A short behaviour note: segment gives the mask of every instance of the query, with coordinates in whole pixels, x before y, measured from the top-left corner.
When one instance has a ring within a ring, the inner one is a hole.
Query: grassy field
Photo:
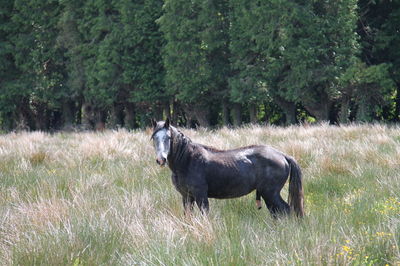
[[[250,126],[234,130],[225,128],[213,131],[183,129],[184,133],[197,142],[224,149],[253,144],[268,144],[295,157],[303,169],[306,217],[301,220],[290,217],[273,220],[265,207],[258,211],[255,206],[255,193],[238,199],[210,201],[210,214],[203,217],[197,209],[192,216],[184,217],[180,197],[171,184],[169,168],[160,168],[156,163],[149,132],[112,131],[100,133],[59,133],[52,135],[41,133],[24,133],[0,135],[0,265],[261,265],[338,265],[400,265],[400,128],[377,125],[334,127],[320,126],[282,128]],[[287,198],[287,186],[282,193]]]

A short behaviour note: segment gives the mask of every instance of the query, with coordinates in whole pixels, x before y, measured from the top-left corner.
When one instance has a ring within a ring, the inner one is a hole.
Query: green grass
[[[211,214],[204,216],[197,210],[189,217],[184,217],[180,197],[171,184],[169,169],[156,165],[148,132],[111,131],[102,133],[62,133],[51,135],[43,133],[26,133],[0,135],[0,260],[2,265],[260,265],[270,264],[283,265],[400,265],[400,128],[381,125],[353,125],[342,127],[319,126],[286,128],[249,126],[234,130],[225,128],[213,131],[201,130],[182,130],[195,141],[224,149],[253,144],[265,144],[273,146],[295,157],[303,168],[306,216],[300,220],[290,217],[273,220],[265,208],[256,211],[254,193],[238,199],[224,200],[210,200]],[[287,198],[287,186],[281,193]]]

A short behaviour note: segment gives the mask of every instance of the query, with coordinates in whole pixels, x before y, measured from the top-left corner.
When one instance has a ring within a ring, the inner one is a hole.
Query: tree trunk
[[[14,116],[12,112],[11,112],[4,114],[2,118],[3,119],[1,123],[1,129],[7,131],[11,131],[15,127],[14,123],[16,119],[12,119],[15,118],[12,116]]]
[[[62,105],[62,124],[61,126],[62,130],[70,131],[73,130],[74,118],[74,103],[70,101],[66,100],[68,101],[64,101]]]
[[[75,113],[74,121],[75,119],[76,121],[76,125],[82,126],[82,100],[80,100],[76,102],[76,106],[74,111]]]
[[[370,122],[372,121],[370,101],[369,102],[369,97],[365,95],[361,95],[359,100],[357,104],[358,104],[356,116],[356,120],[362,122]]]
[[[284,107],[285,118],[286,118],[285,124],[288,125],[292,125],[297,123],[296,110],[296,105],[294,103],[290,103]]]
[[[397,82],[396,84],[397,86],[396,93],[395,108],[394,121],[399,122],[400,120],[400,82]]]
[[[315,117],[317,121],[329,121],[329,112],[330,104],[328,103],[322,103],[317,106],[317,107],[315,106],[305,105],[305,108]]]
[[[208,116],[209,118],[209,110],[207,107],[205,108],[202,106],[196,106],[195,109],[195,116],[201,127],[208,127],[210,126],[210,122]]]
[[[250,123],[255,124],[259,123],[258,122],[257,115],[257,105],[255,103],[251,103],[249,106],[250,122]]]
[[[82,129],[86,130],[90,130],[94,129],[95,124],[94,126],[93,112],[93,108],[91,104],[87,102],[85,102],[82,104],[81,113]]]
[[[294,102],[290,102],[280,97],[274,97],[275,102],[278,104],[283,111],[285,115],[285,125],[290,125],[295,124],[297,123],[296,114],[296,105]]]
[[[222,102],[222,122],[224,126],[229,126],[230,122],[229,124],[229,111],[228,100],[224,99]]]
[[[328,97],[329,96],[324,93],[323,94],[319,99],[314,99],[316,100],[320,100],[317,102],[313,100],[304,102],[304,106],[307,111],[316,118],[317,121],[329,121],[329,114],[330,108],[332,103],[330,101]]]
[[[25,131],[29,131],[31,129],[29,125],[28,118],[23,114],[25,113],[19,112],[18,115],[18,120],[16,124],[15,130],[18,132]]]
[[[185,105],[184,108],[185,113],[187,117],[188,126],[193,126],[208,127],[210,126],[209,117],[208,119],[209,113],[209,109],[207,106],[199,105]]]
[[[236,127],[240,126],[242,123],[242,112],[241,105],[237,103],[234,103],[232,106],[231,111],[232,115],[233,125]]]
[[[153,107],[154,112],[153,110],[154,119],[156,119],[156,121],[159,121],[163,120],[163,106],[159,104],[155,104]]]
[[[48,113],[47,106],[45,103],[41,102],[35,102],[34,105],[35,110],[34,114],[35,126],[36,130],[46,131],[48,128],[48,121],[49,121],[48,117]]]
[[[270,122],[270,117],[267,112],[269,111],[267,111],[268,109],[267,104],[264,104],[264,114],[265,112],[263,119],[261,120],[263,120],[265,124],[269,124]]]
[[[179,118],[181,111],[179,107],[179,104],[175,101],[173,101],[172,104],[173,109],[172,110],[172,120],[173,124],[178,125],[179,125]]]
[[[348,95],[344,94],[341,99],[341,104],[339,116],[339,123],[342,124],[347,124],[349,121],[350,105],[350,101],[351,97]]]
[[[135,111],[135,107],[133,103],[128,103],[125,103],[125,110],[124,124],[127,129],[133,129],[137,127],[136,121],[135,118],[136,114]]]
[[[164,106],[164,110],[163,112],[166,118],[169,118],[171,121],[171,106],[169,102],[166,102]]]
[[[93,128],[97,131],[104,131],[106,127],[105,122],[106,122],[107,114],[103,109],[96,107],[93,110],[93,115],[92,124],[94,125]]]
[[[123,106],[120,104],[114,103],[111,109],[110,116],[108,124],[109,124],[108,127],[114,129],[122,127],[123,123]]]
[[[195,118],[193,110],[192,110],[186,106],[182,106],[184,114],[186,118],[186,127],[192,127],[195,122],[196,118]]]
[[[20,102],[19,107],[18,105],[16,114],[17,118],[17,121],[15,127],[16,131],[28,131],[34,129],[34,124],[32,119],[33,115],[32,111],[29,105],[29,101],[27,98],[23,98]]]

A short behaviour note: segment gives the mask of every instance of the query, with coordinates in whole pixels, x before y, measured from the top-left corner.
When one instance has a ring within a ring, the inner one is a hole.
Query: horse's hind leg
[[[290,210],[290,208],[288,204],[283,200],[279,193],[263,193],[262,196],[267,206],[267,207],[274,218],[275,218],[280,214],[289,214]]]
[[[282,167],[275,168],[271,167],[266,169],[265,176],[263,181],[257,189],[260,191],[261,195],[265,202],[272,216],[276,218],[278,214],[289,214],[290,208],[288,204],[282,198],[280,194],[281,191],[288,178],[290,169],[289,166]]]
[[[257,209],[261,209],[262,207],[261,200],[261,196],[259,191],[257,189],[256,192],[256,203]]]
[[[283,200],[280,194],[277,194],[274,198],[274,199],[275,213],[282,214],[289,214],[290,210],[288,203]]]

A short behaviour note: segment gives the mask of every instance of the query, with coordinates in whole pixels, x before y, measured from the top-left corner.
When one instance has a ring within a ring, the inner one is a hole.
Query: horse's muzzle
[[[164,158],[158,158],[157,156],[156,160],[157,164],[161,165],[159,166],[164,166],[166,163],[166,159]]]

